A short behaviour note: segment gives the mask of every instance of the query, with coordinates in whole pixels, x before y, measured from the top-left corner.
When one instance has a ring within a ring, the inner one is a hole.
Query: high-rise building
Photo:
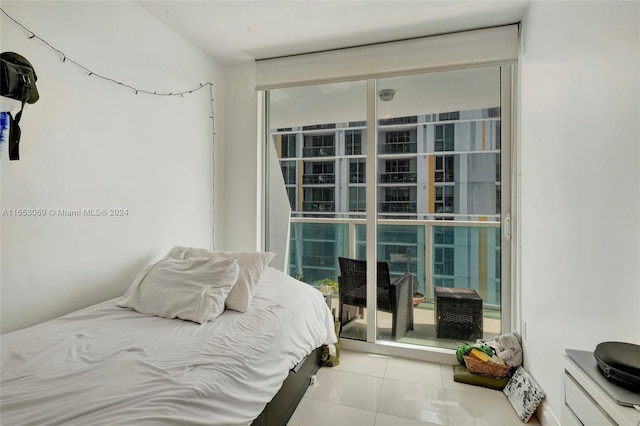
[[[378,212],[378,258],[390,262],[392,274],[414,273],[417,292],[436,286],[475,288],[486,294],[486,303],[500,305],[500,241],[499,228],[482,228],[458,226],[431,226],[432,233],[427,235],[421,221],[445,220],[449,221],[496,222],[500,221],[500,108],[482,109],[380,119],[378,123],[377,172]],[[366,245],[365,219],[367,190],[366,173],[366,122],[346,122],[342,123],[327,123],[271,130],[278,155],[294,218],[290,248],[290,272],[302,274],[308,283],[327,277],[335,279],[339,273],[336,257],[350,254],[365,259]],[[425,255],[425,244],[431,244],[429,256]]]

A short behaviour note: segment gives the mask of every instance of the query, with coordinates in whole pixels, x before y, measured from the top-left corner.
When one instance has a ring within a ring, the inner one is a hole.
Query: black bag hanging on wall
[[[0,95],[16,100],[21,101],[21,109],[16,115],[15,119],[10,115],[9,142],[9,154],[10,160],[19,160],[19,145],[21,133],[19,125],[25,103],[33,104],[38,101],[39,95],[36,85],[37,77],[34,68],[28,60],[19,54],[12,52],[4,52],[0,54]]]
[[[608,380],[628,389],[635,392],[640,393],[640,346],[635,344],[620,342],[604,342],[597,345],[594,352],[594,356],[600,369]]]

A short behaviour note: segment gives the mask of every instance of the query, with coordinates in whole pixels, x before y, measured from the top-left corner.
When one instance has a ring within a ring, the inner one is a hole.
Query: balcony
[[[380,212],[387,213],[417,213],[417,203],[414,201],[394,201],[392,202],[380,202]]]
[[[417,179],[417,172],[389,172],[385,173],[380,173],[380,183],[416,183]]]
[[[335,268],[336,258],[332,256],[310,255],[302,255],[302,263],[304,268],[321,268],[325,269],[327,268],[331,269]]]
[[[303,174],[303,184],[335,184],[335,175],[332,173],[327,173],[323,174]]]
[[[435,213],[441,214],[442,213],[449,214],[453,214],[454,212],[454,208],[453,203],[443,205],[441,204],[436,204],[435,209]]]
[[[325,212],[335,212],[335,203],[332,201],[309,201],[307,202],[303,202],[303,212],[316,212],[320,213]]]
[[[417,153],[417,142],[398,142],[396,143],[385,143],[379,145],[379,154],[387,154],[410,153]]]
[[[337,128],[335,123],[329,123],[327,124],[323,124],[304,126],[302,127],[303,131],[318,130],[333,129]]]
[[[483,327],[485,340],[502,332],[500,261],[500,222],[488,222],[417,220],[398,220],[378,219],[378,254],[381,260],[389,262],[393,276],[407,272],[413,274],[414,290],[425,295],[425,299],[414,307],[414,329],[398,341],[405,343],[442,347],[455,349],[459,342],[453,339],[436,338],[434,323],[434,286],[475,289],[483,300]],[[366,219],[291,218],[291,264],[295,266],[289,271],[292,275],[298,270],[305,271],[305,282],[312,284],[323,278],[331,278],[336,281],[340,273],[337,261],[338,256],[357,258],[366,258]],[[366,340],[367,316],[365,309],[359,312],[359,317],[344,327],[341,337],[362,340]],[[377,331],[379,340],[391,340],[391,314],[379,311],[377,315]],[[322,255],[304,254],[303,241],[308,250],[311,242],[316,240],[322,245],[331,244],[332,255],[326,255],[326,248],[321,251]],[[334,294],[331,305],[338,310],[338,295]],[[450,251],[454,256],[440,256],[442,250]]]
[[[350,174],[350,183],[365,183],[365,174],[363,173],[352,173],[354,174]]]
[[[403,117],[398,117],[387,119],[379,119],[378,123],[379,123],[380,126],[388,125],[405,124],[410,124],[417,123],[417,116],[407,116]]]
[[[321,173],[317,174],[312,174],[302,175],[302,181],[303,185],[329,184],[335,183],[336,179],[336,175],[332,173]]]
[[[303,147],[303,157],[328,157],[335,156],[335,146],[325,146],[323,147]]]

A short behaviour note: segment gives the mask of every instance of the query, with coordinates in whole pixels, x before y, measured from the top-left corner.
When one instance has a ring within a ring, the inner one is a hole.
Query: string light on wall
[[[215,160],[214,156],[215,148],[215,127],[214,108],[213,85],[211,82],[201,83],[196,87],[189,90],[170,92],[163,92],[141,89],[134,86],[100,74],[79,63],[68,56],[61,50],[55,47],[8,14],[2,7],[0,11],[10,20],[25,31],[29,40],[36,39],[58,55],[63,63],[70,63],[81,69],[88,77],[95,77],[119,86],[130,89],[135,95],[142,94],[156,96],[179,96],[184,99],[184,95],[191,94],[202,89],[208,88],[210,97],[211,113],[210,117],[212,127],[211,154],[212,163],[211,166],[211,193],[212,207],[211,214],[212,236],[211,234],[213,248],[215,249],[215,240],[214,236],[215,224],[215,210],[213,201],[215,192],[214,182],[215,180]]]
[[[177,96],[184,97],[185,94],[189,94],[209,86],[213,86],[213,83],[209,82],[205,83],[200,83],[199,86],[189,90],[162,93],[162,92],[140,89],[133,86],[102,75],[93,71],[69,57],[61,50],[55,47],[26,27],[8,14],[4,9],[0,8],[0,9],[5,16],[29,34],[28,39],[36,39],[59,55],[63,63],[69,62],[84,71],[87,75],[99,78],[117,85],[131,89],[136,94],[143,93],[143,94],[159,96]]]

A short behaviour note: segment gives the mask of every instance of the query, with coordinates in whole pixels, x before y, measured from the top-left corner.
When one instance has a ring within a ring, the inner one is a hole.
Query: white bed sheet
[[[290,368],[320,345],[337,342],[331,314],[320,292],[272,268],[268,268],[261,277],[251,307],[244,313],[228,310],[214,321],[203,325],[190,322],[144,315],[115,305],[114,299],[29,328],[1,336],[0,407],[2,425],[152,425],[161,424],[184,425],[230,425],[250,423],[279,390]]]

